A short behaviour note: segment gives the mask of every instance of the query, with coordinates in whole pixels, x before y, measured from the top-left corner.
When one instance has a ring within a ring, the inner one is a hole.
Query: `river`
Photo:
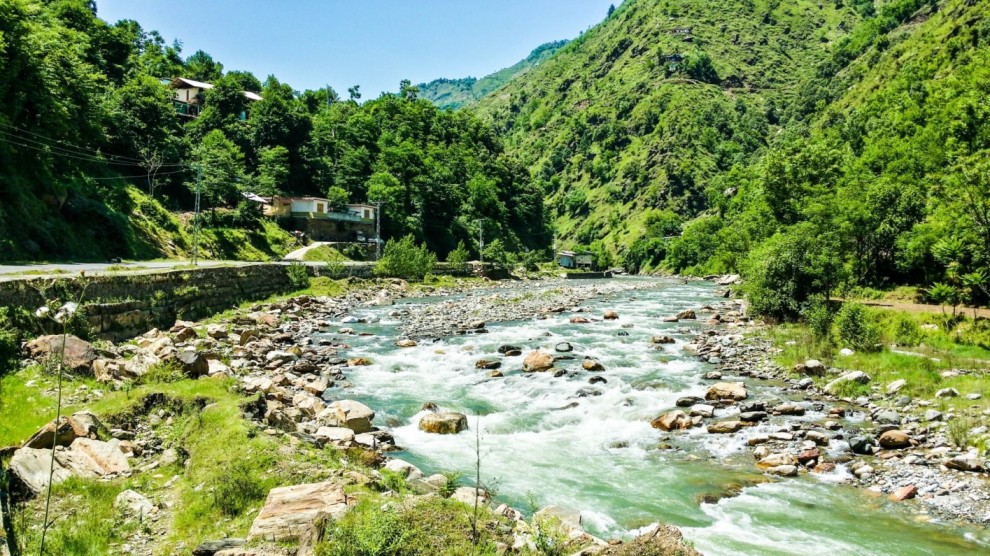
[[[910,510],[912,502],[898,504],[839,483],[847,475],[843,465],[834,474],[769,481],[757,471],[742,435],[707,435],[702,427],[672,436],[651,428],[650,420],[673,407],[678,396],[703,395],[708,384],[701,376],[712,367],[698,361],[680,349],[704,325],[700,322],[662,323],[661,317],[719,302],[711,283],[656,280],[642,283],[647,289],[612,294],[583,304],[595,318],[608,308],[619,312],[619,320],[570,325],[568,312],[547,319],[488,324],[488,334],[449,337],[436,342],[422,341],[415,348],[396,348],[398,320],[388,316],[408,304],[436,303],[438,299],[408,299],[397,305],[354,311],[353,316],[368,317],[370,324],[345,325],[374,336],[354,337],[348,356],[368,356],[376,364],[349,370],[350,389],[335,394],[364,402],[377,411],[376,423],[389,428],[404,451],[393,454],[418,466],[426,473],[458,471],[471,478],[480,446],[482,483],[494,490],[497,499],[523,510],[551,505],[580,510],[586,530],[603,538],[634,536],[636,530],[658,521],[677,525],[698,550],[709,555],[828,554],[885,555],[990,553],[990,536],[985,529],[932,522]],[[498,359],[497,347],[507,344],[553,352],[556,343],[571,342],[577,359],[556,365],[574,374],[557,378],[551,373],[521,373],[522,357],[506,358],[503,378],[491,378],[474,364],[480,358]],[[417,430],[425,401],[469,415],[470,430],[454,436],[431,435]],[[773,385],[746,380],[752,399],[777,392]],[[606,368],[601,374],[580,369],[583,356],[596,357]],[[648,340],[655,335],[671,335],[677,342],[658,351]],[[741,495],[702,501],[703,495],[741,489]],[[589,384],[590,376],[602,375],[608,383]],[[773,421],[762,430],[774,430],[783,422]],[[809,413],[804,419],[824,419],[824,415]]]

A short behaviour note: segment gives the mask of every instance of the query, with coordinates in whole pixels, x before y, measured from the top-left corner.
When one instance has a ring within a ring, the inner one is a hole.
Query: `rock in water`
[[[89,343],[73,335],[65,335],[64,342],[65,351],[63,363],[65,368],[76,373],[83,373],[89,371],[97,356],[96,352]],[[28,343],[25,347],[30,357],[37,359],[51,359],[55,360],[59,357],[63,344],[63,334],[40,337]]]
[[[615,320],[619,319],[619,316],[617,312],[613,310],[608,310],[603,314],[603,318],[606,320]]]
[[[340,400],[332,403],[318,414],[317,420],[330,426],[347,428],[353,430],[356,434],[371,431],[373,427],[371,423],[375,416],[375,412],[365,405],[359,402],[351,400]]]
[[[888,496],[893,501],[904,501],[915,497],[918,489],[915,485],[907,485],[896,490]]]
[[[708,400],[731,400],[740,401],[747,398],[748,394],[743,383],[733,383],[723,382],[721,383],[716,383],[707,390],[705,398]]]
[[[467,417],[461,413],[449,412],[433,413],[424,416],[420,421],[419,428],[425,432],[437,434],[456,434],[468,428],[468,424]]]
[[[524,360],[523,365],[523,370],[526,372],[536,372],[545,371],[551,369],[554,363],[553,356],[547,353],[540,351],[535,351],[528,354]]]
[[[417,347],[417,342],[413,340],[409,339],[402,339],[396,342],[396,346],[402,348],[408,348]]]
[[[283,541],[295,541],[325,518],[340,519],[348,510],[347,497],[341,485],[330,482],[323,483],[307,484],[271,489],[264,505],[251,526],[248,540]]]
[[[586,359],[582,361],[582,368],[587,371],[594,372],[601,372],[605,371],[605,367],[599,361],[592,359]]]
[[[682,411],[677,410],[666,413],[651,422],[652,427],[660,430],[669,431],[683,429],[689,429],[692,425],[692,421],[690,417]]]
[[[696,320],[697,316],[694,310],[686,310],[679,312],[675,317],[680,320]]]
[[[707,427],[707,432],[711,434],[725,434],[737,432],[743,427],[743,423],[740,421],[723,421],[725,422],[713,423]]]

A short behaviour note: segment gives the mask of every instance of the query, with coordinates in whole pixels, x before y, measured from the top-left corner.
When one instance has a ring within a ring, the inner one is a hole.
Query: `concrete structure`
[[[557,259],[558,263],[561,267],[574,269],[581,268],[591,269],[593,262],[593,257],[591,253],[586,252],[560,251],[557,255]]]

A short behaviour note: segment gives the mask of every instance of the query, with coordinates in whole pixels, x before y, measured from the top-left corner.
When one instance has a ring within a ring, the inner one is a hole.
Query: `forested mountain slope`
[[[570,43],[548,61],[482,101],[476,110],[494,123],[506,139],[508,150],[522,159],[546,193],[560,233],[567,242],[589,245],[599,241],[621,253],[645,234],[672,235],[682,220],[707,208],[706,194],[732,186],[727,174],[736,166],[745,166],[768,141],[803,82],[828,55],[830,46],[858,24],[862,13],[842,2],[755,0],[628,0],[604,22]]]
[[[445,109],[456,109],[476,101],[497,90],[513,79],[529,71],[551,57],[564,46],[568,43],[567,39],[544,44],[533,50],[528,57],[513,65],[479,79],[472,77],[456,79],[441,78],[430,82],[418,85],[422,97]]]
[[[206,213],[202,247],[210,257],[262,258],[278,255],[274,244],[289,237],[270,221],[261,218],[258,206],[244,200],[241,193],[268,195],[320,195],[336,203],[383,201],[383,237],[411,234],[442,255],[464,240],[473,251],[480,224],[490,244],[510,251],[550,245],[541,193],[531,185],[525,169],[506,155],[493,131],[472,114],[446,112],[417,96],[407,80],[399,92],[361,103],[357,86],[344,101],[332,89],[300,92],[270,76],[264,83],[248,72],[228,70],[202,50],[183,58],[179,41],[169,45],[157,32],[144,30],[136,21],[105,22],[97,17],[95,4],[88,0],[0,0],[0,260],[177,256],[190,252],[190,216],[198,183]],[[179,116],[168,83],[178,76],[213,84],[202,99],[199,117]],[[262,100],[250,101],[244,91],[260,93]]]

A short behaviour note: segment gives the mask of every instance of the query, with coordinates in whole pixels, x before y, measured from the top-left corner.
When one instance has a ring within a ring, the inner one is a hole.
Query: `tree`
[[[331,186],[327,192],[327,198],[329,201],[329,207],[331,211],[340,212],[345,210],[349,201],[349,196],[348,191],[338,186]]]
[[[448,254],[446,260],[452,271],[456,273],[462,273],[466,272],[468,259],[470,255],[463,240],[458,242],[457,247]]]
[[[400,96],[404,99],[412,101],[416,100],[420,91],[418,87],[412,85],[411,80],[405,79],[400,82]]]
[[[213,130],[206,135],[201,144],[194,150],[194,157],[199,175],[201,191],[213,211],[218,206],[232,200],[238,192],[238,188],[243,176],[243,154],[233,142],[226,138],[220,130]],[[197,183],[193,182],[187,185],[194,191]]]
[[[282,146],[262,148],[259,152],[258,174],[256,181],[258,195],[275,196],[282,194],[287,183],[289,174],[289,150]]]
[[[199,81],[211,83],[219,79],[223,76],[223,65],[213,59],[211,55],[202,50],[198,50],[186,59],[186,70],[188,78]]]
[[[611,4],[608,9],[607,16],[607,18],[611,17],[614,13],[616,10],[615,4]]]
[[[348,88],[349,98],[353,101],[361,100],[360,85],[355,85]]]

